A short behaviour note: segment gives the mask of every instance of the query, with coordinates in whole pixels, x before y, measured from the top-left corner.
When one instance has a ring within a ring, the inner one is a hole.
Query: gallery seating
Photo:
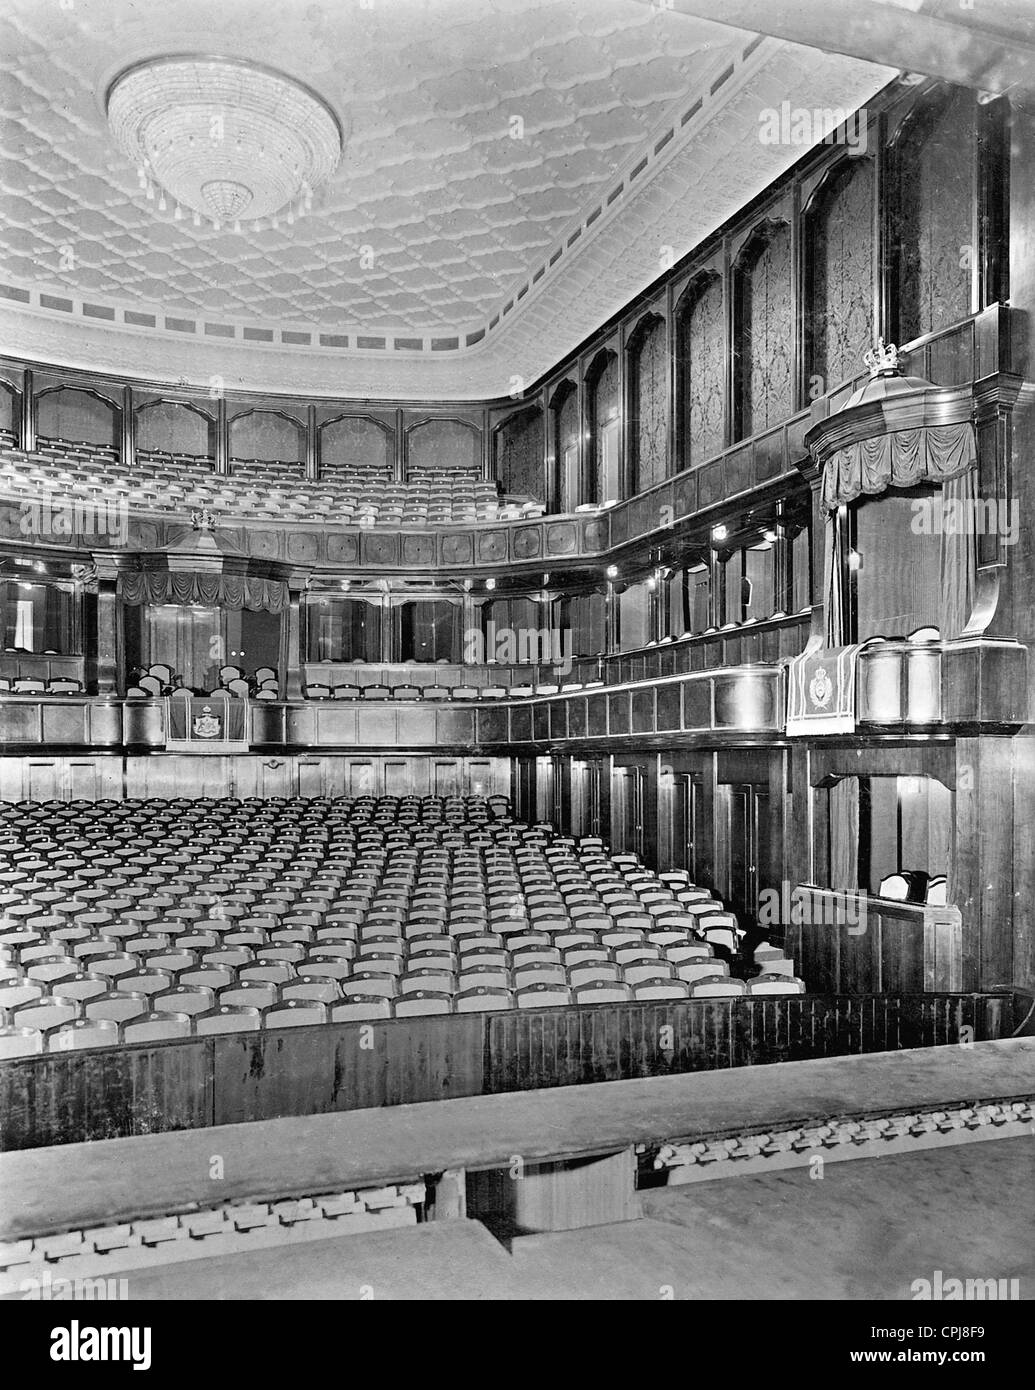
[[[229,475],[216,474],[212,457],[137,450],[134,468],[126,467],[114,449],[93,444],[41,438],[33,452],[27,454],[5,438],[0,440],[0,496],[37,499],[50,495],[55,505],[98,504],[189,517],[194,512],[207,512],[213,519],[232,518],[323,522],[346,526],[412,528],[494,521],[501,515],[497,486],[466,467],[413,471],[405,483],[388,477],[383,468],[329,467],[319,479],[307,479],[302,464],[231,459]],[[519,507],[517,517],[528,514]]]

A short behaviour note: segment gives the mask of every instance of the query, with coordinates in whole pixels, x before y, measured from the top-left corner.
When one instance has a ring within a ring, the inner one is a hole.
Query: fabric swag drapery
[[[282,613],[289,605],[288,586],[284,581],[251,576],[157,570],[122,573],[118,579],[118,595],[126,605],[198,604],[229,609],[244,609]]]

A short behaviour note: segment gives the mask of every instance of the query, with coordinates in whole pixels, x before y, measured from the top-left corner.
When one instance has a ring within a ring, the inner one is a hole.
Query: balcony
[[[1007,639],[963,639],[950,642],[914,643],[906,641],[880,642],[859,652],[856,679],[857,723],[882,730],[980,727],[986,732],[1015,730],[1028,720],[1027,647]]]

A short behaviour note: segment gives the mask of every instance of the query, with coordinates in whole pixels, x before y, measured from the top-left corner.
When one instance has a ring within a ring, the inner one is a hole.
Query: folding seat
[[[279,985],[296,978],[297,973],[295,964],[286,961],[270,960],[261,960],[253,964],[243,966],[239,972],[239,984],[254,983]],[[231,984],[222,986],[220,990],[235,987]]]
[[[661,948],[651,943],[642,940],[637,942],[624,943],[612,946],[613,957],[617,963],[624,966],[638,961],[655,961],[663,959]]]
[[[52,991],[56,991],[62,982],[76,978],[79,968],[77,959],[71,956],[51,954],[40,956],[28,956],[24,950],[21,954],[21,964],[26,978],[29,982],[38,983]],[[34,952],[41,948],[33,947],[28,949]],[[42,948],[50,952],[54,948],[48,947]]]
[[[451,994],[456,990],[456,977],[451,967],[444,970],[434,966],[407,965],[406,973],[399,977],[399,994],[412,994],[416,990],[436,990]]]
[[[520,991],[528,987],[541,984],[563,986],[567,986],[567,975],[564,965],[559,962],[532,962],[520,967],[516,966],[512,967],[512,976],[516,990]]]
[[[705,904],[713,905],[717,908],[721,906],[712,896],[710,892],[702,888],[692,887],[678,890],[676,894],[677,900],[684,905]]]
[[[203,961],[196,966],[180,972],[176,982],[181,986],[200,987],[210,990],[214,997],[221,988],[234,982],[236,975],[235,966],[225,963],[207,962]],[[127,988],[134,987],[127,984]]]
[[[580,1005],[629,1002],[633,997],[633,992],[629,985],[622,982],[608,979],[599,979],[594,981],[581,984],[573,988],[574,1002]]]
[[[747,992],[752,995],[797,995],[806,993],[804,981],[796,977],[790,977],[773,973],[764,973],[753,978],[747,982]]]
[[[46,1037],[47,1052],[55,1052],[117,1046],[120,1040],[118,1023],[110,1020],[100,1019],[78,1018],[50,1029]]]
[[[518,1008],[538,1008],[568,1005],[572,1003],[572,994],[567,986],[543,982],[524,986],[516,989],[516,1002]]]
[[[732,953],[736,953],[742,933],[737,924],[734,914],[726,912],[704,914],[698,921],[697,930],[707,941]]]
[[[365,1021],[386,1019],[392,1017],[392,1001],[383,995],[367,995],[355,994],[342,1001],[338,1001],[330,1006],[330,1020],[336,1022]]]
[[[35,1055],[44,1052],[45,1036],[42,1029],[14,1024],[0,1025],[0,1061]]]
[[[350,977],[352,969],[349,961],[340,959],[334,960],[330,959],[324,960],[317,959],[310,956],[306,961],[300,973],[309,978],[316,979],[325,979],[339,981]]]
[[[566,964],[566,973],[569,984],[573,987],[579,987],[599,981],[612,982],[622,982],[622,974],[618,965],[613,962],[587,960]]]
[[[247,1031],[258,1031],[262,1025],[263,1017],[261,1008],[252,1005],[221,1003],[215,1007],[195,1015],[193,1019],[193,1032],[197,1036]]]
[[[10,1022],[14,1027],[21,1028],[39,1029],[43,1032],[82,1016],[82,1006],[79,1001],[59,995],[47,995],[37,1000],[24,1003],[9,1011]]]
[[[716,977],[713,972],[713,976],[696,980],[691,983],[691,998],[708,997],[739,997],[747,994],[747,987],[744,981],[737,979],[720,976]]]
[[[246,1007],[260,1011],[275,1004],[280,999],[279,984],[274,982],[255,979],[241,981],[221,988],[215,1001],[219,1006]]]
[[[215,1005],[215,996],[213,990],[202,986],[177,985],[168,989],[154,993],[151,997],[151,1011],[155,1013],[176,1013],[191,1016],[210,1009]]]
[[[60,991],[63,997],[83,1003],[108,992],[110,985],[109,979],[103,975],[86,972],[82,972],[72,979],[63,981],[60,987]]]
[[[140,963],[131,953],[120,951],[111,943],[105,953],[92,955],[88,958],[90,972],[99,974],[113,981],[127,974],[136,972],[139,968]]]
[[[393,1010],[395,1018],[438,1014],[448,1014],[452,1012],[453,998],[451,994],[442,990],[418,989],[417,991],[395,1001]]]
[[[392,973],[369,970],[355,970],[348,981],[341,981],[341,994],[346,997],[352,997],[358,995],[379,995],[392,998],[398,993],[396,977]]]
[[[562,964],[562,953],[555,945],[532,944],[513,947],[511,953],[511,964],[515,968],[539,962],[558,965]]]
[[[633,986],[633,994],[636,1001],[650,1001],[675,1000],[689,998],[691,993],[690,985],[678,978],[664,981],[644,981]]]
[[[699,963],[703,961],[714,960],[714,953],[711,945],[705,942],[691,942],[684,944],[670,944],[663,947],[663,955],[670,963],[677,967],[681,967],[686,964]]]
[[[497,1011],[512,1009],[514,1005],[514,994],[504,985],[494,985],[480,983],[463,989],[454,998],[454,1009],[456,1013]]]
[[[661,960],[654,961],[634,961],[621,965],[622,978],[631,985],[660,981],[668,981],[675,978],[675,970],[668,962]]]
[[[314,1001],[323,1004],[329,1004],[341,998],[339,983],[334,979],[322,977],[317,978],[306,973],[300,973],[298,978],[290,981],[280,987],[280,997],[282,1001]]]

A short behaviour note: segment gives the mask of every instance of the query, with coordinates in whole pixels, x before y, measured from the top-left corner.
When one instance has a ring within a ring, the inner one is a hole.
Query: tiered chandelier
[[[107,112],[110,128],[122,151],[134,162],[145,196],[165,212],[171,199],[176,219],[189,209],[197,226],[205,218],[217,226],[285,217],[290,222],[310,208],[314,191],[335,171],[342,152],[342,130],[330,108],[304,86],[284,75],[244,61],[211,57],[169,57],[138,64],[117,77],[108,91]]]

